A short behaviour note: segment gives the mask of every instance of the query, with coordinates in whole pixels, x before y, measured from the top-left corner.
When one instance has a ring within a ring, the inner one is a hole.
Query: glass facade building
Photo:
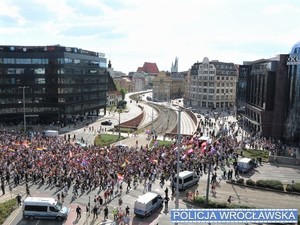
[[[287,61],[288,55],[282,54],[269,59],[265,59],[249,62],[244,62],[244,65],[240,66],[239,70],[241,75],[237,87],[237,104],[238,112],[245,126],[256,135],[282,140],[283,137],[283,133],[285,121],[286,97],[288,90],[288,85],[286,61]]]
[[[297,42],[292,48],[287,61],[288,71],[289,88],[288,101],[287,114],[285,134],[285,138],[290,141],[300,143],[300,42]]]
[[[100,109],[105,109],[108,77],[106,65],[106,59],[103,53],[99,53],[75,48],[65,47],[58,45],[53,46],[0,46],[0,123],[5,124],[19,124],[23,121],[24,111],[25,108],[27,124],[34,123],[58,123],[65,124],[73,118],[85,115],[97,115]]]

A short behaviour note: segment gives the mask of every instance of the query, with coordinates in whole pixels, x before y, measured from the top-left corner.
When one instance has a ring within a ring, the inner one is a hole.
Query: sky
[[[143,0],[0,0],[0,45],[42,46],[60,44],[61,46],[74,47],[92,51],[104,53],[107,59],[110,60],[115,71],[120,71],[127,73],[135,71],[146,62],[152,62],[157,64],[159,70],[170,71],[172,63],[178,56],[179,71],[186,71],[197,61],[201,62],[205,56],[212,60],[241,64],[246,61],[268,58],[281,54],[288,54],[294,44],[300,41],[300,1],[295,0]]]

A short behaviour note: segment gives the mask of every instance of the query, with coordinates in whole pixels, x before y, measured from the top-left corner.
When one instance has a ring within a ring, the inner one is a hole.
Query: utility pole
[[[177,133],[177,169],[176,186],[176,194],[175,205],[175,209],[179,209],[179,177],[180,167],[179,163],[180,161],[180,157],[181,139],[181,111],[179,108],[178,115]],[[175,223],[175,225],[178,225],[178,223]]]
[[[23,127],[24,131],[22,132],[26,133],[26,107],[25,98],[26,100],[25,95],[25,89],[30,87],[23,86],[22,87],[18,87],[22,89],[23,99],[23,121],[24,129]]]
[[[154,121],[153,116],[153,106],[152,108],[152,116],[151,129],[151,134],[152,136],[153,128],[153,119]]]
[[[120,113],[121,113],[120,109],[118,110],[119,116],[119,122],[118,120],[119,124],[119,141],[121,137],[120,124]]]

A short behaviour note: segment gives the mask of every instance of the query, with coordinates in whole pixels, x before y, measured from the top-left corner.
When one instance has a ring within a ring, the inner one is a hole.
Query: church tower
[[[171,73],[177,73],[178,71],[178,59],[176,56],[174,64],[172,63],[171,69]]]

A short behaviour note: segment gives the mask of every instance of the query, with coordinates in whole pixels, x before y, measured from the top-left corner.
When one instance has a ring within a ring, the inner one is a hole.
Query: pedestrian
[[[230,204],[232,200],[232,196],[229,196],[227,200],[229,204]]]
[[[165,210],[169,209],[168,208],[168,204],[169,200],[170,200],[168,196],[167,195],[164,199],[165,206]]]
[[[104,220],[107,220],[108,218],[108,207],[106,206],[104,210]]]
[[[125,216],[127,216],[129,215],[129,211],[130,209],[128,205],[127,206],[125,209],[125,213],[126,211]]]
[[[98,208],[96,204],[93,209],[93,215],[94,213],[93,219],[98,218]]]
[[[26,182],[26,195],[28,196],[32,196],[30,194],[30,190],[28,184]]]
[[[1,183],[2,196],[3,195],[5,194],[5,187],[4,183]]]
[[[21,207],[21,202],[22,198],[19,193],[16,197],[16,199],[19,207],[20,205]]]
[[[77,215],[76,220],[81,218],[81,211],[82,211],[79,205],[78,205],[76,209],[76,211]]]
[[[168,188],[166,186],[165,192],[165,196],[168,197]]]
[[[63,192],[61,194],[61,198],[63,204],[65,196]]]
[[[60,193],[57,193],[57,197],[59,203],[60,201]]]

